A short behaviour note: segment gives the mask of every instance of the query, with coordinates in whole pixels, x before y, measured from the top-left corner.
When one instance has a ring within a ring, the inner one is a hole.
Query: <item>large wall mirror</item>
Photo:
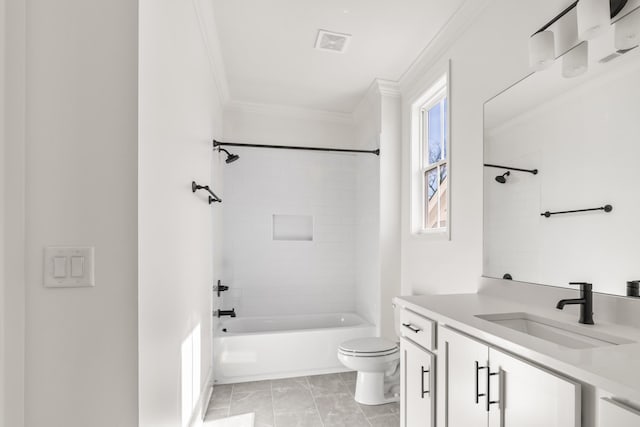
[[[551,68],[532,74],[485,103],[484,137],[484,276],[496,278],[511,278],[518,281],[568,287],[568,282],[583,281],[592,283],[595,291],[626,296],[627,282],[640,279],[640,47],[625,52],[615,52],[612,33],[598,43],[579,45],[557,60]],[[578,76],[564,77],[580,71],[571,64],[588,49],[588,70]]]

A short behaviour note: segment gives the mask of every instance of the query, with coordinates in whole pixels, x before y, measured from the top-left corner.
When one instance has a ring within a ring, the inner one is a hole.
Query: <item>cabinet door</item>
[[[435,360],[434,355],[405,338],[401,338],[401,427],[435,427]]]
[[[635,427],[640,426],[640,412],[632,408],[626,406],[619,402],[605,398],[600,401],[600,407],[599,426],[602,427],[612,426],[619,427]]]
[[[491,348],[489,354],[491,373],[498,373],[490,378],[490,400],[499,402],[491,405],[489,415],[489,427],[579,427],[581,423],[581,394],[580,385],[529,363],[495,349]]]
[[[486,371],[488,364],[488,347],[484,344],[474,340],[464,335],[443,327],[439,331],[438,356],[439,363],[438,378],[438,425],[450,427],[478,427],[487,426],[488,420],[484,395],[486,392]]]

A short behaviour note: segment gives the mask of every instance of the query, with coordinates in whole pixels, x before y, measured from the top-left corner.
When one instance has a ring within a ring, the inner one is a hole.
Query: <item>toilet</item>
[[[357,372],[357,378],[355,396],[355,400],[359,403],[367,405],[379,405],[399,401],[400,383],[400,351],[398,343],[380,337],[369,337],[350,340],[342,343],[338,349],[338,358],[343,365]],[[396,335],[399,333],[396,325]]]

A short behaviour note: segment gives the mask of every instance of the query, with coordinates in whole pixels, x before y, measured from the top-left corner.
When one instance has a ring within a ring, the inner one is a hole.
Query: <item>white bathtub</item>
[[[214,353],[214,376],[216,383],[220,384],[338,372],[346,370],[337,358],[337,349],[340,343],[346,340],[376,335],[376,328],[354,313],[339,313],[295,316],[231,318],[221,321],[213,339]]]

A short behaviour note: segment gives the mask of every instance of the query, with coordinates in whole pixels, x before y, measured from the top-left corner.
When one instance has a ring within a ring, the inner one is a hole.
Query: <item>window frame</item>
[[[426,90],[422,91],[411,104],[410,127],[410,143],[411,147],[410,156],[411,171],[410,184],[411,203],[410,234],[417,236],[428,236],[428,238],[440,238],[451,239],[451,187],[452,167],[451,144],[451,85],[449,67],[446,72],[437,78],[430,80],[430,84],[426,85]],[[439,177],[442,164],[447,166],[447,190],[446,199],[447,209],[444,227],[432,228],[427,228],[427,181],[426,172],[436,169]],[[446,157],[433,164],[427,165],[425,161],[425,150],[428,150],[428,138],[425,127],[427,118],[426,112],[438,103],[442,102],[443,98],[447,99],[445,112],[446,118],[442,116],[441,121],[446,121],[446,126],[442,127],[444,133]]]

